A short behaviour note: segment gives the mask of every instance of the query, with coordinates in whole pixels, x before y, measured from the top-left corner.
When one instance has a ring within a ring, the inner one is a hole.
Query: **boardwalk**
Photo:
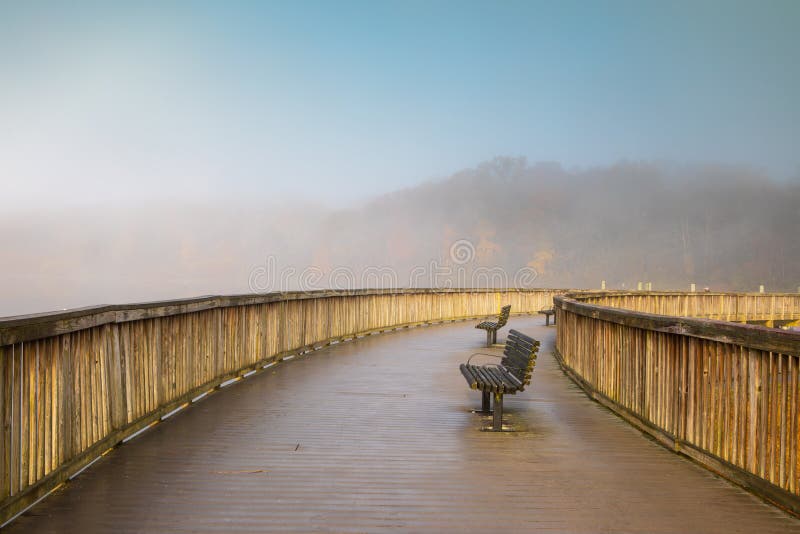
[[[509,325],[542,340],[542,349],[531,387],[524,394],[506,398],[507,420],[518,432],[497,434],[479,430],[489,421],[468,411],[480,404],[479,394],[469,391],[456,366],[472,352],[482,351],[483,334],[465,323],[414,329],[342,344],[286,362],[219,392],[115,450],[11,524],[8,532],[36,532],[295,531],[369,532],[384,529],[408,531],[490,531],[499,524],[512,531],[577,532],[800,532],[799,522],[694,464],[663,449],[587,398],[560,371],[550,354],[555,330],[544,328],[542,318],[512,318]]]

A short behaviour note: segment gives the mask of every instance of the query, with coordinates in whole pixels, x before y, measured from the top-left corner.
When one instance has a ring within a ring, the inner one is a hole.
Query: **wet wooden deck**
[[[490,531],[500,526],[511,531],[576,532],[800,532],[800,522],[656,444],[583,395],[560,371],[550,354],[556,330],[543,327],[544,318],[511,318],[510,326],[542,340],[542,349],[531,387],[520,395],[506,397],[506,420],[517,432],[497,433],[479,431],[489,420],[469,412],[480,404],[479,393],[469,391],[457,367],[473,352],[483,351],[484,334],[466,323],[422,328],[366,338],[295,358],[218,392],[111,452],[9,526],[8,532],[218,532],[299,531],[370,532],[387,529],[406,531]]]

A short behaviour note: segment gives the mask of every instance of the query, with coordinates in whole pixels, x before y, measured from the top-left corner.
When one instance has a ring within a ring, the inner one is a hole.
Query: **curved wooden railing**
[[[732,322],[766,322],[795,321],[800,319],[800,294],[762,293],[749,293],[643,292],[603,291],[583,291],[578,295],[574,295],[577,301],[656,314],[684,317],[706,318]]]
[[[549,306],[558,290],[406,290],[327,291],[222,297],[218,296],[134,305],[98,307],[0,320],[0,416],[3,422],[0,440],[0,524],[8,520],[116,445],[213,389],[290,355],[304,352],[328,343],[398,327],[496,314],[501,305],[511,304],[513,313],[530,313]]]
[[[533,313],[555,301],[558,324],[557,355],[565,369],[589,394],[665,444],[797,514],[800,510],[800,471],[798,449],[800,429],[800,334],[708,319],[749,320],[800,319],[800,295],[696,293],[591,292],[565,294],[563,290],[365,290],[212,297],[134,305],[98,307],[0,320],[0,416],[3,422],[0,440],[0,524],[75,474],[112,447],[215,388],[287,357],[333,342],[398,327],[492,315],[504,304],[511,304],[515,313]],[[671,317],[657,314],[693,315],[700,318]]]
[[[800,333],[717,320],[722,318],[739,322],[800,319],[800,294],[737,294],[617,292],[581,292],[554,297],[557,325],[556,355],[565,370],[588,394],[661,442],[791,512],[800,513]]]

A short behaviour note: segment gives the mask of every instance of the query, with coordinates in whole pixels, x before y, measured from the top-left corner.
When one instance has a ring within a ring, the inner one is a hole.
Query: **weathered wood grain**
[[[511,303],[517,313],[532,313],[552,303],[553,296],[565,290],[520,290],[401,289],[380,290],[295,292],[263,295],[217,296],[122,306],[107,306],[0,319],[0,415],[4,421],[0,450],[0,524],[43,495],[111,447],[195,397],[274,360],[332,342],[407,325],[492,315],[499,302]]]
[[[790,317],[798,314],[798,295],[740,294],[688,294],[591,292],[562,295],[554,298],[558,322],[557,348],[564,367],[593,396],[668,445],[790,511],[800,515],[797,475],[798,421],[800,410],[797,400],[800,333],[706,318],[727,317],[732,321],[744,321],[751,317]],[[665,313],[698,315],[694,317],[669,316]],[[623,372],[617,373],[615,365],[622,365]]]
[[[565,359],[585,355],[576,370],[608,398],[688,443],[795,495],[798,490],[798,334],[716,320],[800,320],[800,295],[603,292],[570,293],[566,290],[476,289],[396,289],[273,293],[264,295],[215,296],[131,305],[116,305],[0,319],[0,415],[4,421],[0,446],[0,520],[9,518],[109,448],[178,406],[224,382],[277,359],[337,341],[406,326],[489,316],[504,304],[510,304],[514,313],[535,313],[554,304],[560,345],[565,343]],[[700,318],[667,317],[658,313],[695,315]]]

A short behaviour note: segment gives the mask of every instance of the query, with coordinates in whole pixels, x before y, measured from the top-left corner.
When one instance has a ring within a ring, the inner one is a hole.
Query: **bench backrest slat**
[[[538,353],[539,343],[540,342],[515,330],[511,330],[508,334],[503,358],[501,364],[511,372],[522,382],[523,386],[530,383],[530,379]]]
[[[501,311],[498,317],[497,326],[498,329],[507,324],[510,315],[511,305],[506,305],[501,308]]]

